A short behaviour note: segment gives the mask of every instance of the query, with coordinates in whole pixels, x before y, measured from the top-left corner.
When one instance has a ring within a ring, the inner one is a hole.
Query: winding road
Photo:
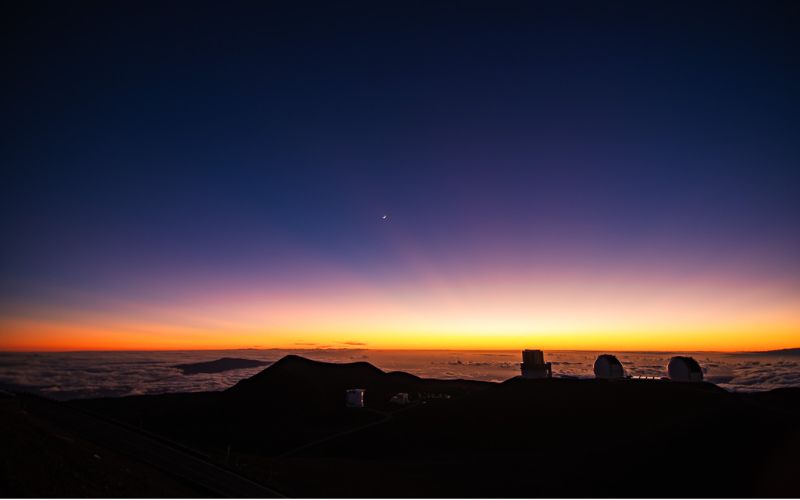
[[[19,395],[20,399],[27,411],[63,427],[100,446],[149,465],[161,471],[206,491],[215,496],[233,498],[270,498],[283,497],[278,492],[241,476],[234,472],[204,460],[200,455],[188,449],[160,438],[143,433],[118,423],[58,402],[35,396]]]

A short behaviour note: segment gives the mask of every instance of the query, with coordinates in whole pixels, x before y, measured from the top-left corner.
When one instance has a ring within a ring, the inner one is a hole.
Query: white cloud
[[[289,353],[296,353],[323,361],[349,361],[364,359],[387,371],[402,370],[424,377],[443,378],[464,378],[491,381],[502,381],[519,374],[518,353],[434,352],[429,351],[402,355],[382,351],[324,350],[300,350],[192,351],[179,352],[65,353],[0,353],[0,386],[12,389],[27,389],[59,399],[220,390],[226,389],[242,379],[258,373],[264,367],[258,367],[212,374],[183,375],[174,365],[218,359],[222,357],[242,357],[274,361]],[[694,355],[703,368],[707,380],[733,391],[749,391],[768,390],[781,387],[800,387],[800,359],[796,357],[771,358],[754,356],[748,357],[701,353]],[[598,352],[546,352],[547,360],[552,362],[555,376],[592,377],[594,360]],[[663,376],[671,353],[617,353],[630,375]]]

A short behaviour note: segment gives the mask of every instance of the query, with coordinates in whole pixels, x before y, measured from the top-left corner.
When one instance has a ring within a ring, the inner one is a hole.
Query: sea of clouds
[[[297,354],[321,361],[340,362],[367,361],[387,371],[404,371],[425,377],[438,378],[464,378],[499,382],[515,376],[519,373],[520,352],[516,351],[387,351],[360,349],[247,350],[217,351],[20,353],[0,353],[0,387],[15,391],[30,391],[61,400],[96,397],[112,397],[145,394],[223,390],[265,368],[261,367],[232,370],[219,373],[185,375],[174,365],[210,361],[224,357],[251,359],[273,362],[288,354]],[[703,368],[706,380],[732,391],[758,391],[786,387],[800,387],[800,350],[778,355],[703,353],[616,353],[629,375],[657,377],[665,376],[665,368],[670,358],[677,354],[693,356]],[[554,377],[593,377],[593,363],[599,353],[584,351],[546,351],[546,360],[552,362]]]

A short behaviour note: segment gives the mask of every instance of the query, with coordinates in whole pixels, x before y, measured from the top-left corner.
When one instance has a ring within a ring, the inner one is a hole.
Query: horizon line
[[[295,348],[277,347],[194,348],[146,349],[85,349],[11,350],[0,349],[0,354],[38,354],[61,353],[111,353],[134,352],[150,353],[161,352],[188,352],[236,351],[370,351],[417,352],[482,352],[491,351],[498,352],[521,351],[527,349],[537,349],[534,346],[523,348],[490,348],[486,349],[468,348],[461,349],[453,348],[423,348],[419,349],[407,348],[336,347],[299,347]],[[756,354],[800,350],[800,346],[763,350],[720,350],[698,349],[562,349],[539,349],[545,352],[596,352],[611,351],[619,353],[677,353],[682,352],[701,353],[736,354]]]

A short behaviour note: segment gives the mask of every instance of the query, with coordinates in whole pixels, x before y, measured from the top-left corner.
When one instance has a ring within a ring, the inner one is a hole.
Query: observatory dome
[[[703,379],[703,373],[701,368],[697,361],[690,357],[684,356],[674,356],[669,362],[667,369],[669,377],[672,381],[689,382],[701,382]]]
[[[615,379],[622,378],[626,375],[624,369],[620,361],[613,355],[604,354],[597,358],[594,364],[594,373],[597,378],[606,379]]]

